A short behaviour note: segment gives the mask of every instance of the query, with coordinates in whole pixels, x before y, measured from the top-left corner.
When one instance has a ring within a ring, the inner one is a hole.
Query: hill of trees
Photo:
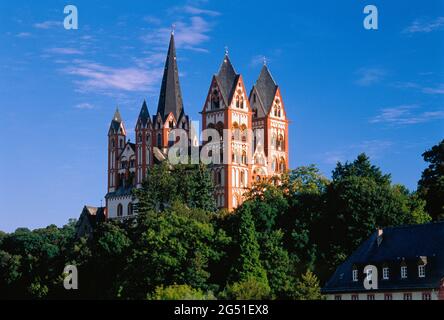
[[[53,226],[32,231],[21,228],[10,234],[0,232],[0,298],[91,299],[321,299],[320,288],[339,264],[365,239],[377,228],[396,225],[424,223],[444,217],[444,139],[440,144],[425,152],[423,158],[431,164],[423,173],[418,185],[418,192],[410,192],[404,186],[392,184],[390,176],[372,164],[364,153],[351,163],[338,163],[330,180],[322,176],[315,166],[301,167],[291,171],[279,180],[272,179],[258,183],[249,191],[247,200],[233,213],[217,211],[212,195],[212,184],[208,170],[203,166],[177,166],[172,168],[164,164],[152,167],[142,188],[134,192],[140,200],[136,208],[138,215],[131,220],[104,222],[97,227],[91,238],[75,239],[75,220],[60,228]],[[62,269],[68,264],[78,266],[79,290],[64,290]]]

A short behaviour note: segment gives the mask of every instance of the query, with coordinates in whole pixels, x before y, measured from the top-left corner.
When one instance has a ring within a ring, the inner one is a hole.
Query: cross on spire
[[[225,54],[227,57],[229,53],[228,46],[225,46]]]
[[[263,65],[266,66],[267,64],[267,59],[264,55],[263,60]]]
[[[173,23],[171,26],[171,34],[174,35],[176,26],[177,25]]]

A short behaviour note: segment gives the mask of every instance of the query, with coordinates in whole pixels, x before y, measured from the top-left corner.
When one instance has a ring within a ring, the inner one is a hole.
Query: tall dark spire
[[[146,100],[144,100],[142,107],[139,114],[138,121],[140,121],[141,125],[144,126],[150,121],[150,117],[147,105]]]
[[[183,113],[183,104],[179,80],[179,76],[176,58],[176,54],[174,38],[174,31],[171,34],[168,52],[162,82],[157,112],[161,115],[163,122],[171,111],[176,119],[177,122]]]
[[[227,105],[229,104],[237,82],[239,76],[236,72],[229,58],[227,48],[226,50],[222,64],[216,77],[218,83],[224,100]]]

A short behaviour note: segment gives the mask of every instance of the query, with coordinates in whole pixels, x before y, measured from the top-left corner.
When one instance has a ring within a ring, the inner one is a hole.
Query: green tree
[[[219,248],[229,241],[225,234],[222,230],[216,230],[212,224],[202,219],[201,210],[189,208],[185,205],[176,202],[173,206],[161,212],[150,211],[142,214],[138,217],[134,232],[137,236],[134,242],[134,249],[129,258],[125,272],[127,276],[122,285],[122,297],[145,298],[148,293],[152,291],[158,286],[163,285],[167,286],[177,283],[185,284],[197,289],[209,290],[214,288],[207,282],[210,276],[208,265],[212,262],[219,261],[225,253]]]
[[[155,291],[147,297],[150,300],[215,300],[214,295],[210,292],[206,293],[199,289],[195,289],[188,285],[179,285],[176,284],[165,287],[163,285],[156,287]]]
[[[420,202],[404,188],[396,185],[392,187],[390,176],[382,174],[381,170],[375,166],[371,165],[369,158],[362,153],[354,162],[343,165],[339,162],[333,173],[333,180],[327,190],[327,215],[324,220],[322,233],[327,241],[320,241],[321,251],[325,252],[325,258],[333,263],[320,273],[327,275],[333,271],[336,264],[342,262],[344,258],[348,256],[377,228],[397,225],[428,222],[430,218],[424,213]]]
[[[261,300],[270,298],[270,288],[267,283],[255,277],[251,276],[227,286],[223,293],[221,295],[222,299],[237,300]]]
[[[444,139],[439,144],[434,146],[422,154],[424,161],[428,162],[429,166],[422,172],[422,176],[418,183],[418,193],[422,199],[426,200],[426,210],[431,215],[434,220],[444,219]]]
[[[304,273],[297,282],[294,293],[294,298],[297,300],[320,300],[322,299],[320,283],[317,277],[312,272],[308,270],[305,274]]]
[[[148,169],[147,177],[142,184],[142,188],[134,191],[134,194],[138,201],[136,205],[136,211],[141,212],[146,212],[150,210],[155,210],[160,211],[172,205],[175,201],[179,201],[191,208],[198,208],[210,212],[215,211],[216,207],[214,197],[214,186],[212,182],[210,174],[206,166],[202,165],[179,165],[171,166],[165,161]]]
[[[236,273],[241,281],[246,280],[250,278],[254,278],[265,283],[268,283],[266,272],[263,267],[260,258],[260,248],[257,239],[256,230],[251,211],[250,203],[247,203],[240,208],[237,213],[239,216],[239,240],[240,254],[235,274]]]

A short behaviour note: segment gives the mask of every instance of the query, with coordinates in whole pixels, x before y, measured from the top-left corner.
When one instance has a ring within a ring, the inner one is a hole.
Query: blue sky
[[[444,137],[444,7],[442,1],[312,1],[275,1],[262,4],[256,1],[77,1],[69,2],[79,9],[79,30],[64,30],[63,25],[65,1],[0,1],[0,95],[2,155],[0,159],[0,230],[11,231],[22,226],[33,228],[54,224],[63,225],[70,218],[77,218],[84,204],[99,205],[106,192],[107,130],[116,105],[120,107],[127,129],[132,132],[143,99],[147,99],[151,115],[156,110],[161,77],[171,24],[175,24],[178,60],[185,108],[192,119],[198,119],[212,75],[217,72],[227,45],[231,60],[250,88],[259,74],[264,55],[275,79],[280,86],[290,120],[290,162],[292,167],[315,163],[328,178],[337,161],[353,160],[359,152],[367,152],[375,163],[392,176],[394,182],[404,184],[413,191],[425,165],[420,154]],[[379,9],[379,30],[371,31],[363,29],[363,8],[370,3]]]

